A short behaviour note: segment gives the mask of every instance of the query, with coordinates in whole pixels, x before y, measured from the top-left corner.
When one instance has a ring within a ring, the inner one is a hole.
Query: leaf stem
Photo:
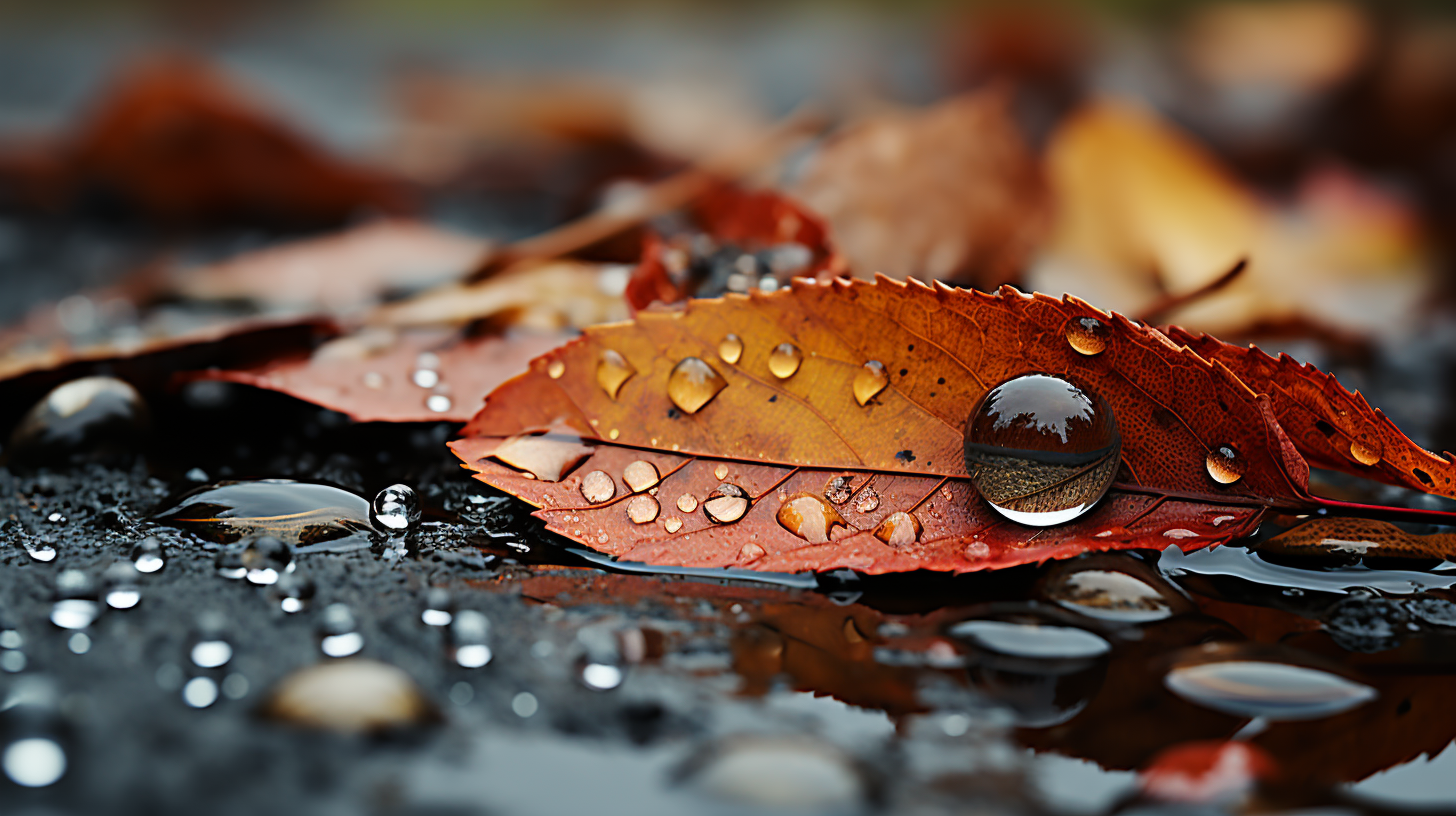
[[[1314,497],[1319,507],[1318,512],[1323,515],[1340,516],[1355,516],[1385,520],[1452,525],[1456,525],[1456,512],[1430,509],[1394,507],[1364,504],[1324,498]]]

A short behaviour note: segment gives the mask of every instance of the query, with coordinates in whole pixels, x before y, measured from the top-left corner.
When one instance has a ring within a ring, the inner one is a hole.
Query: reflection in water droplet
[[[724,336],[718,347],[718,352],[720,359],[729,364],[736,364],[741,357],[744,348],[743,341],[735,334],[730,333]]]
[[[790,343],[782,343],[775,347],[769,356],[768,365],[770,372],[779,379],[786,379],[794,375],[799,368],[802,361],[802,353],[797,347]]]
[[[855,502],[855,507],[856,511],[862,514],[867,514],[872,512],[877,509],[880,503],[880,499],[876,491],[869,487],[865,487],[859,493]]]
[[[634,524],[645,524],[656,519],[661,509],[656,499],[649,495],[642,494],[633,497],[627,504],[627,515]]]
[[[663,522],[664,529],[669,533],[675,533],[682,527],[683,521],[676,517],[666,517]]]
[[[866,363],[857,373],[853,382],[853,391],[855,400],[862,406],[882,391],[888,384],[888,376],[882,363],[873,360]]]
[[[66,754],[58,743],[50,739],[39,737],[28,737],[9,743],[0,757],[0,765],[9,779],[17,785],[33,788],[46,787],[55,783],[64,775],[67,768]]]
[[[852,485],[853,477],[849,475],[840,475],[831,478],[826,484],[824,492],[824,497],[834,504],[841,505],[848,501],[853,493]]]
[[[1100,320],[1090,317],[1076,317],[1067,321],[1065,328],[1065,336],[1072,348],[1082,355],[1092,356],[1102,353],[1106,348],[1111,334],[1109,328]]]
[[[559,379],[565,373],[565,365],[563,361],[559,360],[554,360],[548,364],[547,372],[549,377],[553,379]]]
[[[1378,696],[1373,688],[1320,670],[1274,662],[1246,660],[1231,660],[1197,664],[1175,668],[1164,678],[1165,685],[1181,697],[1210,709],[1241,717],[1260,717],[1276,721],[1308,720],[1330,716],[1364,704]]]
[[[1048,597],[1065,608],[1099,619],[1141,623],[1164,619],[1173,616],[1173,610],[1165,597],[1154,587],[1134,576],[1118,571],[1089,569],[1074,572],[1050,583],[1047,588]]]
[[[660,476],[657,468],[651,463],[644,460],[637,460],[630,463],[624,468],[623,479],[633,494],[647,490],[659,483]]]
[[[189,706],[195,708],[207,708],[217,701],[219,689],[215,681],[209,677],[199,676],[188,681],[183,688],[182,695],[185,703]]]
[[[686,493],[677,498],[676,505],[680,511],[686,513],[691,513],[695,511],[698,505],[698,500],[691,494]]]
[[[368,544],[373,527],[370,521],[370,503],[361,497],[336,487],[277,479],[255,481],[227,482],[197,489],[186,494],[174,505],[153,517],[153,521],[183,528],[214,542],[228,544],[253,535],[272,535],[294,546],[306,546],[331,542],[343,547],[356,543]]]
[[[1016,377],[989,391],[972,413],[965,432],[965,461],[975,487],[992,507],[1012,521],[1033,526],[1048,526],[1067,522],[1088,512],[1112,485],[1120,462],[1120,435],[1111,407],[1099,395],[1056,377],[1035,374]]]
[[[695,414],[728,385],[721,375],[704,361],[695,357],[689,357],[680,361],[671,371],[668,380],[667,389],[669,398],[679,409],[688,414]]]
[[[150,574],[160,571],[165,565],[165,552],[159,539],[151,536],[144,538],[135,545],[131,553],[131,558],[136,570],[141,573]]]
[[[875,537],[892,547],[900,548],[908,546],[918,541],[922,531],[922,525],[917,517],[907,512],[899,511],[888,516],[877,526],[874,532]]]
[[[746,492],[736,485],[722,484],[703,503],[704,514],[712,523],[723,524],[736,522],[744,516],[750,507]]]
[[[793,534],[811,543],[824,543],[830,540],[834,526],[845,527],[846,523],[836,510],[821,497],[807,493],[799,493],[783,503],[777,512],[776,519],[780,525]]]
[[[602,470],[596,470],[588,473],[584,476],[580,487],[580,491],[585,499],[592,504],[599,504],[607,501],[614,497],[616,490],[616,485],[612,478]]]
[[[1211,449],[1208,453],[1206,459],[1206,469],[1209,475],[1218,483],[1228,485],[1236,482],[1243,476],[1245,467],[1241,455],[1231,446],[1224,445]]]
[[[1026,624],[992,620],[968,620],[952,625],[948,631],[954,637],[969,639],[978,647],[1004,655],[1038,659],[1085,659],[1100,656],[1111,652],[1111,645],[1097,634],[1072,627],[1049,625]]]
[[[596,373],[598,384],[611,398],[615,400],[623,384],[633,376],[636,372],[635,368],[630,365],[621,354],[613,350],[608,349],[603,351],[599,360]]]
[[[1374,466],[1381,461],[1383,454],[1383,447],[1379,440],[1374,439],[1368,440],[1356,438],[1350,442],[1350,455],[1359,463],[1366,466]]]
[[[371,506],[373,520],[376,526],[383,530],[394,533],[404,532],[420,521],[422,514],[419,497],[412,488],[403,484],[395,484],[381,490],[374,499]]]

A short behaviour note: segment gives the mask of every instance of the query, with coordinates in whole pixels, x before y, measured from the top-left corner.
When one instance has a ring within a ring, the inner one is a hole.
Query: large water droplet
[[[580,487],[580,491],[585,499],[592,504],[604,503],[614,497],[616,490],[616,485],[613,479],[604,471],[596,470],[585,474]]]
[[[790,343],[782,343],[775,347],[770,354],[768,364],[771,374],[780,379],[786,379],[794,375],[799,368],[803,357],[802,353],[797,347]]]
[[[645,524],[656,519],[660,511],[660,506],[656,499],[649,495],[641,494],[632,498],[627,504],[626,510],[629,518],[634,524]]]
[[[276,537],[264,535],[251,538],[246,543],[239,557],[241,566],[246,570],[245,576],[249,583],[265,586],[275,584],[283,574],[294,569],[294,554],[292,548]]]
[[[635,368],[631,366],[621,354],[613,350],[603,350],[599,360],[596,373],[598,385],[615,401],[622,385],[636,373]]]
[[[1112,409],[1099,395],[1059,378],[1040,373],[1013,378],[988,392],[970,416],[965,433],[965,460],[973,484],[992,507],[1012,521],[1033,526],[1048,526],[1067,522],[1088,512],[1112,485],[1120,462],[1120,436]]]
[[[341,547],[370,543],[370,503],[361,497],[336,487],[280,479],[224,483],[195,490],[184,495],[176,504],[153,517],[156,522],[183,528],[214,542],[228,544],[253,535],[272,535],[294,546],[308,546],[326,543]]]
[[[899,511],[888,516],[875,528],[874,535],[889,546],[899,548],[908,546],[918,541],[922,531],[922,525],[918,518],[910,513]]]
[[[790,498],[781,505],[776,515],[777,522],[791,533],[811,543],[824,543],[830,540],[833,529],[837,526],[843,528],[848,526],[835,508],[819,496],[808,493],[800,493]]]
[[[1321,670],[1282,663],[1252,660],[1229,660],[1203,663],[1175,668],[1164,678],[1165,685],[1176,694],[1201,706],[1240,717],[1261,717],[1277,721],[1307,720],[1330,716],[1364,704],[1377,696],[1375,689]]]
[[[660,478],[657,468],[651,463],[644,460],[637,460],[628,464],[623,470],[623,480],[634,494],[649,489],[657,484]]]
[[[718,347],[718,352],[720,359],[729,364],[736,364],[741,357],[744,347],[743,341],[735,334],[730,333],[724,336]]]
[[[704,515],[713,523],[724,524],[736,522],[746,514],[750,504],[746,492],[740,487],[730,484],[722,484],[703,502]]]
[[[873,360],[866,363],[856,374],[853,384],[854,399],[862,406],[882,391],[887,386],[889,381],[888,376],[882,363]]]
[[[165,551],[161,542],[158,538],[149,536],[139,541],[132,549],[131,558],[136,570],[141,573],[150,574],[160,571],[165,565]]]
[[[1065,335],[1068,342],[1074,350],[1083,355],[1092,356],[1102,353],[1108,344],[1111,333],[1109,328],[1100,320],[1090,317],[1076,317],[1067,321],[1065,328]]]
[[[1375,439],[1366,440],[1357,438],[1350,441],[1350,453],[1353,458],[1362,465],[1369,466],[1377,465],[1383,457],[1383,447],[1379,440]]]
[[[1210,450],[1206,457],[1206,469],[1210,477],[1219,483],[1225,485],[1235,483],[1243,476],[1245,467],[1243,459],[1237,450],[1227,445],[1221,445]]]
[[[373,500],[371,508],[373,522],[380,529],[396,534],[405,532],[419,523],[422,514],[419,497],[413,489],[403,484],[395,484],[381,490]]]
[[[110,377],[94,376],[73,380],[55,388],[27,412],[11,434],[7,451],[13,461],[40,463],[60,457],[134,448],[143,436],[148,424],[148,411],[139,393],[129,383]]]
[[[667,389],[669,398],[679,409],[688,414],[694,414],[711,401],[727,384],[723,377],[704,361],[695,357],[689,357],[680,361],[672,370],[668,379]]]

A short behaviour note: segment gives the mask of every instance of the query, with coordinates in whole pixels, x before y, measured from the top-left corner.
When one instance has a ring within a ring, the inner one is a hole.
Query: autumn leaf
[[[1045,228],[1047,197],[1039,168],[1010,114],[1011,94],[1002,87],[950,99],[926,110],[889,113],[857,123],[831,139],[813,159],[803,178],[789,192],[823,215],[855,275],[866,278],[875,273],[946,280],[988,288],[1018,279]]]
[[[531,370],[498,388],[452,447],[479,478],[534,503],[551,529],[617,557],[654,563],[789,571],[850,567],[868,572],[928,569],[963,571],[1122,547],[1203,546],[1248,532],[1266,505],[1308,507],[1307,468],[1275,421],[1269,403],[1224,368],[1172,343],[1164,335],[1070,298],[1062,300],[1004,289],[996,295],[880,279],[874,282],[797,283],[788,291],[691,302],[681,311],[644,312],[633,323],[591,328],[579,339],[532,362]],[[1068,379],[1105,399],[1122,434],[1120,489],[1077,523],[1031,530],[1001,517],[980,500],[966,470],[963,428],[985,392],[1008,379],[1034,371]],[[1233,451],[1242,477],[1214,479],[1208,459]],[[1080,351],[1068,340],[1068,328],[1095,331],[1095,346],[1078,335]]]
[[[1331,375],[1285,355],[1275,358],[1252,346],[1236,346],[1207,335],[1173,327],[1165,331],[1174,342],[1185,345],[1206,359],[1222,364],[1253,389],[1269,396],[1276,418],[1297,449],[1310,464],[1413,489],[1456,498],[1456,469],[1451,452],[1443,456],[1424,450],[1405,436],[1380,410],[1372,409],[1360,393],[1348,391]]]

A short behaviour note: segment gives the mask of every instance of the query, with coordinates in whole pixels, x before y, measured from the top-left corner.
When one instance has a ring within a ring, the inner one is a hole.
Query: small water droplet
[[[240,548],[231,547],[219,551],[214,558],[214,568],[220,577],[230,580],[239,580],[247,576],[247,569],[242,562],[242,552]]]
[[[599,469],[588,473],[583,478],[580,489],[584,498],[591,504],[598,504],[608,501],[614,497],[616,490],[615,481],[607,474]]]
[[[990,548],[985,542],[979,541],[974,541],[967,544],[963,549],[964,556],[969,560],[980,560],[990,556]]]
[[[849,475],[839,475],[831,478],[826,484],[824,492],[825,498],[837,505],[841,505],[847,502],[853,494],[852,483],[854,478]]]
[[[811,493],[800,493],[790,498],[781,505],[776,514],[776,519],[780,525],[791,533],[811,543],[824,543],[830,540],[833,528],[846,526],[845,521],[833,507],[824,499]]]
[[[599,360],[596,374],[598,384],[611,398],[615,400],[623,384],[629,380],[636,372],[635,368],[631,366],[621,354],[613,350],[608,349],[603,351]]]
[[[199,676],[191,679],[184,686],[182,692],[183,700],[188,706],[199,709],[208,707],[215,703],[219,695],[219,690],[217,684],[211,677]]]
[[[729,474],[729,469],[727,465],[723,463],[719,463],[715,468],[714,475],[717,480],[721,482],[727,478]]]
[[[1114,480],[1120,461],[1120,436],[1112,409],[1099,395],[1060,378],[1041,374],[1018,376],[988,391],[971,415],[965,433],[965,461],[972,483],[993,508],[1011,521],[1036,527],[1065,523],[1086,513],[1104,496]]]
[[[228,663],[233,655],[233,648],[228,641],[221,639],[198,640],[192,647],[189,654],[192,663],[201,668],[218,668]]]
[[[453,406],[453,402],[448,396],[441,394],[433,394],[426,398],[425,403],[427,409],[435,413],[445,413],[451,410]]]
[[[1094,317],[1075,317],[1067,321],[1065,328],[1066,339],[1074,350],[1083,355],[1094,356],[1103,352],[1109,341],[1111,332],[1107,325]]]
[[[695,357],[688,357],[680,361],[670,372],[667,387],[669,398],[679,409],[688,414],[695,414],[728,385],[721,375],[704,361]]]
[[[683,522],[680,518],[674,517],[666,517],[663,522],[664,529],[669,533],[676,533],[682,526]]]
[[[857,372],[853,384],[854,399],[862,406],[882,391],[888,384],[888,376],[882,363],[872,360],[865,363],[863,367]]]
[[[438,372],[428,369],[418,369],[413,372],[412,381],[418,387],[427,389],[432,388],[438,384],[440,380]]]
[[[1207,708],[1241,717],[1261,717],[1274,721],[1297,721],[1327,717],[1361,705],[1378,697],[1375,689],[1318,669],[1260,660],[1223,660],[1173,668],[1163,679],[1167,688],[1185,699]]]
[[[362,382],[365,387],[374,390],[381,390],[385,387],[387,382],[385,377],[380,372],[370,371],[362,375]]]
[[[449,591],[440,587],[430,588],[426,594],[424,608],[421,613],[421,622],[429,626],[446,626],[450,624],[454,616],[453,610],[454,606]]]
[[[741,546],[738,558],[740,563],[749,563],[759,559],[766,555],[766,551],[762,546],[751,542]]]
[[[136,570],[141,573],[150,574],[160,571],[165,565],[165,552],[161,541],[155,537],[148,536],[139,541],[132,549],[131,558]]]
[[[856,511],[862,514],[867,514],[873,512],[879,507],[880,499],[877,492],[872,488],[867,486],[859,492],[855,501],[855,507]]]
[[[790,343],[782,343],[775,347],[770,354],[768,364],[770,372],[779,379],[786,379],[794,375],[799,368],[803,357],[802,353],[797,347]]]
[[[1220,484],[1226,485],[1235,483],[1242,477],[1245,467],[1243,459],[1236,449],[1227,445],[1222,445],[1210,450],[1206,457],[1206,469],[1210,477]]]
[[[922,526],[918,518],[912,514],[902,511],[897,511],[884,519],[876,528],[874,532],[875,537],[892,547],[900,548],[910,546],[918,541],[922,531]]]
[[[623,472],[623,479],[632,493],[639,493],[649,489],[658,484],[660,477],[657,468],[651,463],[644,460],[636,460],[626,466]]]
[[[266,535],[253,537],[247,541],[240,555],[240,563],[246,571],[245,576],[249,583],[266,586],[276,583],[280,576],[294,567],[292,548],[278,538]]]
[[[614,428],[609,431],[608,436],[610,440],[617,440],[620,435],[619,429]]]
[[[27,554],[34,560],[38,562],[47,563],[55,560],[57,553],[55,547],[48,543],[31,541],[27,538],[24,544]]]
[[[476,610],[461,610],[455,617],[450,630],[451,644],[454,662],[465,668],[480,668],[488,664],[494,655],[488,643],[489,631],[489,620],[484,614]]]
[[[1383,447],[1379,441],[1374,439],[1368,440],[1356,438],[1351,440],[1350,447],[1350,455],[1359,463],[1366,466],[1373,466],[1378,464],[1383,457]]]
[[[729,333],[723,337],[718,346],[718,352],[720,359],[729,364],[736,364],[741,357],[744,347],[743,341],[735,334]]]
[[[565,366],[564,362],[558,359],[550,362],[547,369],[548,376],[552,379],[558,379],[563,376],[565,370]]]
[[[28,788],[48,787],[61,779],[67,770],[67,758],[64,750],[58,742],[45,737],[26,737],[12,741],[6,745],[0,757],[0,765],[9,779],[16,784]]]
[[[539,709],[539,703],[536,697],[529,692],[522,691],[513,696],[511,703],[512,711],[519,717],[523,719],[533,716]]]
[[[603,663],[587,663],[582,669],[581,676],[582,682],[591,689],[603,691],[614,689],[621,684],[624,678],[624,674],[621,668],[617,666]]]
[[[695,511],[698,505],[698,501],[694,495],[685,493],[677,498],[676,505],[680,511],[686,513],[691,513]]]
[[[703,503],[704,514],[712,523],[723,524],[736,522],[746,514],[749,508],[749,503],[746,492],[736,485],[722,484]]]
[[[103,573],[104,598],[109,607],[120,610],[131,609],[141,601],[141,589],[138,582],[139,574],[134,564],[129,561],[117,561]]]
[[[660,506],[656,499],[649,495],[642,494],[633,497],[627,504],[627,513],[630,520],[636,524],[645,524],[656,519],[660,511]]]
[[[420,501],[415,491],[407,485],[397,484],[385,488],[376,495],[371,505],[372,521],[379,529],[396,534],[403,533],[419,523],[422,516]]]
[[[280,576],[278,581],[269,588],[268,595],[271,601],[279,606],[282,611],[288,614],[295,614],[307,608],[315,595],[316,587],[313,580],[300,569]]]

